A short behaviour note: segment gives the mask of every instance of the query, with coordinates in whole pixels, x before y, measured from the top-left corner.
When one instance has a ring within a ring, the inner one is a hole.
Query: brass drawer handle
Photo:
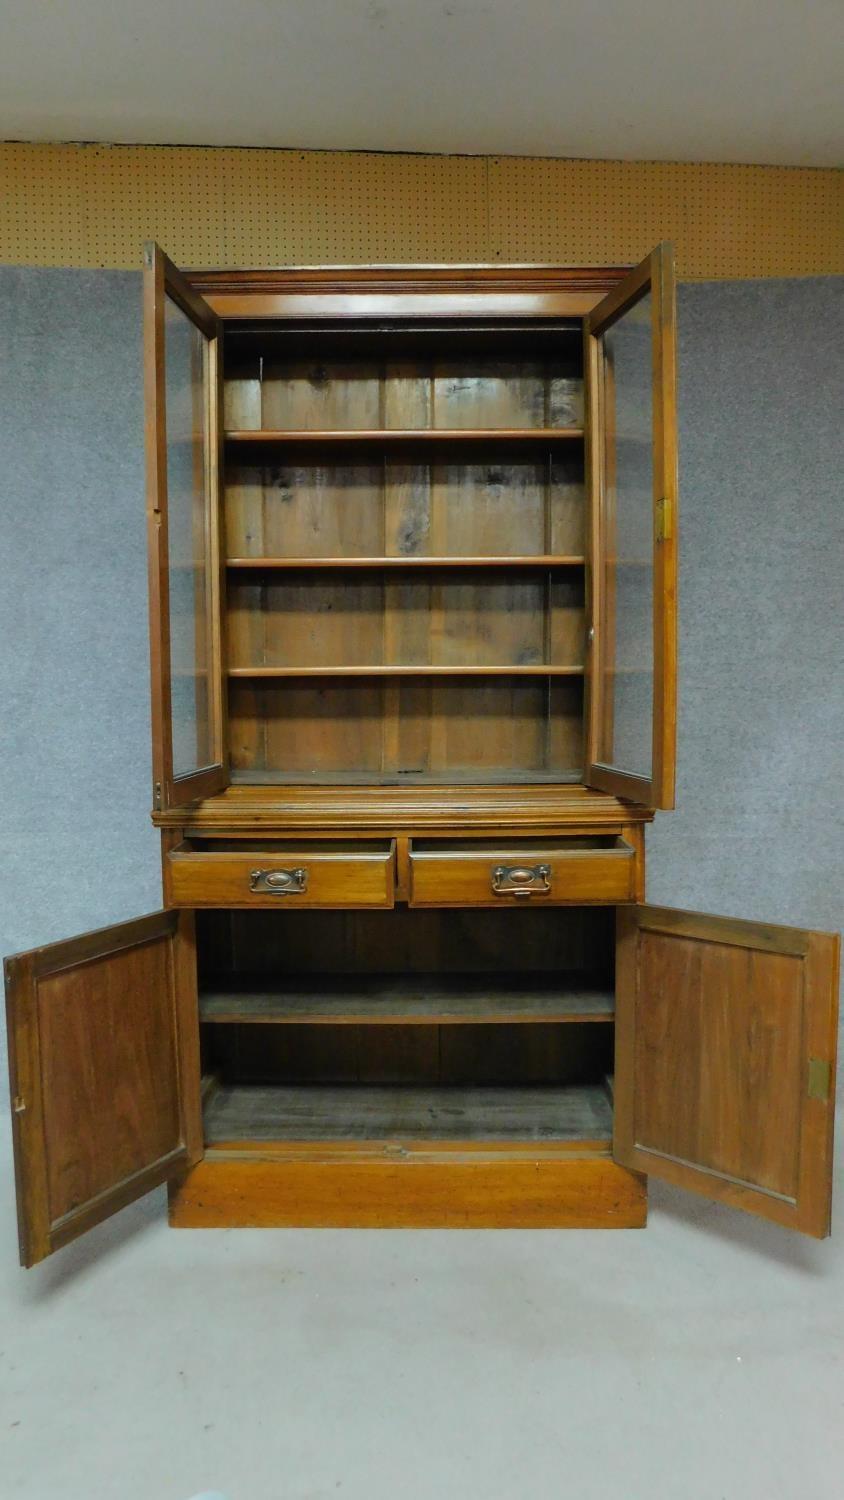
[[[520,865],[511,867],[505,866],[494,867],[492,871],[492,889],[495,894],[528,898],[534,894],[548,894],[551,890],[551,866],[546,864],[540,864],[532,867]]]
[[[264,893],[281,896],[298,894],[307,890],[308,870],[304,867],[293,869],[253,870],[250,874],[250,891],[257,893]]]

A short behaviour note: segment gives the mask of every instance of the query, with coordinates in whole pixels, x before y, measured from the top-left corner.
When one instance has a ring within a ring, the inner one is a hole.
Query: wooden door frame
[[[6,999],[15,1178],[21,1263],[29,1267],[202,1157],[203,1151],[194,916],[192,912],[160,911],[150,915],[6,958],[5,963]],[[168,941],[172,948],[173,1011],[181,1141],[166,1155],[53,1222],[50,1215],[45,1130],[38,987],[41,980],[99,959],[156,941]]]
[[[224,548],[222,544],[221,481],[223,470],[222,361],[222,326],[216,315],[159,247],[150,241],[144,248],[144,350],[149,602],[150,612],[151,712],[154,791],[153,807],[157,811],[192,803],[223,790],[228,783],[226,696],[224,678],[223,598],[224,594]],[[207,339],[208,441],[206,566],[208,583],[208,673],[209,715],[213,762],[188,776],[173,778],[168,526],[167,521],[167,442],[164,329],[166,297],[170,297]]]
[[[829,1233],[833,1156],[840,944],[838,935],[645,905],[618,907],[616,973],[616,1051],[613,1156],[620,1164],[820,1239]],[[801,1106],[796,1196],[792,1199],[715,1170],[641,1144],[636,1137],[636,1049],[639,991],[639,934],[649,932],[803,959],[803,1022],[800,1091]],[[815,1068],[821,1071],[823,1088],[815,1080]]]
[[[650,808],[672,809],[675,799],[677,692],[677,462],[675,284],[672,246],[662,243],[584,319],[586,395],[590,646],[588,676],[586,779],[590,786]],[[607,583],[602,571],[607,552],[605,430],[609,419],[600,349],[601,335],[650,291],[651,295],[654,524],[653,529],[653,728],[650,778],[627,773],[599,758],[607,726],[613,723],[609,704],[607,660],[614,659],[615,646],[602,627]]]

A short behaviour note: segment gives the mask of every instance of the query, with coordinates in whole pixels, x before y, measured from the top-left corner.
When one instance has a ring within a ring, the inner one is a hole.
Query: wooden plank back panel
[[[438,533],[437,553],[444,556],[473,555],[520,555],[544,552],[546,467],[541,458],[516,460],[505,452],[491,457],[454,455],[431,464],[430,505],[437,522],[430,528]]]
[[[584,494],[582,452],[578,450],[531,458],[502,453],[492,457],[456,455],[431,462],[391,453],[377,460],[359,453],[329,462],[308,461],[307,456],[273,463],[229,459],[226,474],[226,525],[228,552],[232,557],[454,557],[547,555],[583,556]]]
[[[582,769],[582,684],[577,680],[524,679],[499,677],[441,681],[435,687],[424,679],[402,679],[388,687],[368,679],[272,682],[235,679],[230,686],[229,706],[233,763],[245,777],[251,772],[312,779],[347,774],[385,778],[416,775],[483,779],[498,776],[529,780],[532,775],[553,775],[576,780]],[[385,734],[384,698],[389,691],[394,702],[394,735]]]
[[[539,362],[509,361],[487,357],[477,358],[470,363],[458,358],[437,359],[433,371],[433,401],[434,425],[445,429],[542,427],[546,425],[547,395],[545,369]]]
[[[546,1084],[594,1084],[612,1069],[612,1027],[605,1024],[570,1026],[562,1024],[432,1025],[266,1025],[259,1022],[215,1027],[211,1045],[212,1066],[224,1081],[235,1084],[325,1084],[527,1086]]]
[[[583,385],[577,338],[568,333],[558,356],[547,358],[504,358],[476,352],[472,355],[409,353],[372,358],[368,353],[342,352],[330,347],[305,358],[279,354],[277,341],[270,338],[262,351],[260,334],[254,334],[248,354],[239,347],[231,363],[224,408],[228,430],[316,431],[426,428],[466,430],[476,428],[509,429],[580,426],[583,419]]]
[[[378,571],[360,570],[351,577],[313,570],[265,576],[260,592],[261,613],[255,614],[255,584],[252,576],[232,578],[228,586],[229,614],[232,625],[229,641],[229,663],[230,667],[374,665],[384,662],[384,634],[383,585]]]
[[[381,424],[382,374],[379,362],[356,358],[344,359],[334,356],[304,360],[287,360],[268,355],[263,358],[262,371],[261,428],[275,430],[364,429],[378,428]]]
[[[581,971],[611,980],[614,972],[614,912],[596,907],[508,909],[504,921],[500,911],[479,909],[411,909],[400,906],[389,912],[361,911],[292,912],[279,910],[197,913],[200,972],[206,976],[222,967],[235,972],[360,974],[385,972],[424,974],[434,970],[447,973],[496,973],[510,970],[516,952],[523,977],[531,973],[553,974]]]
[[[275,461],[229,462],[225,512],[228,554],[243,558],[468,557],[581,556],[584,536],[583,449],[532,453],[499,445],[499,451],[446,452],[424,462],[417,453],[340,450],[327,464],[316,447]],[[581,665],[584,651],[583,577],[578,570],[474,569],[425,573],[231,571],[228,580],[228,663],[230,667],[438,666]],[[322,683],[231,681],[229,689],[233,765],[240,774],[401,776],[578,775],[582,766],[581,683],[492,679],[436,681],[421,679]],[[580,342],[568,332],[557,355],[524,359],[411,350],[375,357],[352,344],[306,358],[281,356],[278,340],[255,335],[236,343],[227,390],[228,420],[252,428],[293,429],[531,427],[582,422]]]
[[[553,452],[550,456],[547,497],[546,538],[546,549],[549,554],[561,556],[583,556],[585,552],[586,520],[586,505],[583,450],[579,448]]]

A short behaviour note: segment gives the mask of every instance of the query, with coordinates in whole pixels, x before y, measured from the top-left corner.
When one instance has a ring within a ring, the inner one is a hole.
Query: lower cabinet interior
[[[210,910],[197,913],[206,1144],[211,1148],[253,1143],[456,1142],[599,1144],[612,1134],[611,1076],[613,1051],[614,909],[545,907],[507,910],[237,911]]]

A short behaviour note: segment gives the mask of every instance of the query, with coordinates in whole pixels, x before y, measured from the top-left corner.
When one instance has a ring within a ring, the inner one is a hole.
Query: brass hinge
[[[154,785],[154,810],[159,812],[162,808],[162,790],[160,781],[156,781]]]
[[[655,502],[655,536],[658,543],[666,541],[671,535],[671,507],[666,497],[662,497]]]
[[[830,1092],[831,1078],[831,1065],[829,1061],[816,1058],[810,1058],[808,1076],[808,1098],[824,1101],[828,1101]]]
[[[15,1114],[22,1114],[26,1109],[26,1102],[23,1096],[19,1095],[14,1097],[13,1108]]]

